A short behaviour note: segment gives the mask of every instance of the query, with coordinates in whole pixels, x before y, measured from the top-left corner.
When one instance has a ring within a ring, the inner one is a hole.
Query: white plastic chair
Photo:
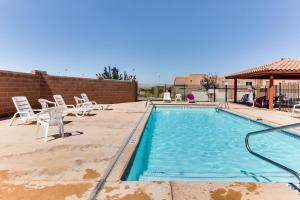
[[[76,107],[77,111],[82,113],[81,117],[82,116],[86,115],[84,114],[88,114],[93,110],[91,109],[94,109],[89,106],[92,104],[84,102],[84,100],[83,99],[76,96],[74,96],[75,101],[76,103]]]
[[[175,101],[178,102],[178,101],[181,102],[182,100],[182,95],[180,94],[176,94],[175,97]]]
[[[53,105],[55,108],[56,104],[57,103],[44,99],[40,98],[39,100],[38,98],[38,102],[41,104],[42,110],[46,109],[50,107],[49,105]]]
[[[105,105],[99,104],[98,105],[96,101],[90,101],[86,93],[81,93],[81,96],[85,103],[89,103],[92,108],[94,109],[98,109],[98,110],[102,109],[105,110],[109,109],[109,106],[111,105]]]
[[[17,111],[13,116],[8,125],[11,126],[18,115],[19,115],[22,122],[25,123],[29,122],[30,121],[37,121],[37,114],[34,113],[34,111],[42,111],[39,109],[32,109],[31,105],[29,103],[28,99],[24,96],[15,96],[17,97],[12,97],[12,100],[14,104]]]
[[[295,115],[295,111],[296,112],[300,113],[300,104],[296,104],[293,106],[292,115],[293,116]]]
[[[60,95],[53,95],[53,97],[55,101],[57,106],[62,106],[63,109],[65,114],[75,114],[76,118],[78,116],[77,111],[74,105],[66,105],[64,100],[62,96]]]
[[[163,97],[163,101],[166,102],[171,102],[171,100],[172,102],[171,97],[169,92],[165,92]]]
[[[38,114],[36,115],[38,116],[37,121],[37,126],[36,135],[38,136],[40,127],[41,125],[44,129],[44,141],[47,142],[49,129],[50,126],[58,126],[59,134],[61,134],[63,138],[64,137],[64,133],[63,114],[64,108],[60,106],[57,107],[47,108],[43,110]],[[43,117],[47,115],[47,118]]]

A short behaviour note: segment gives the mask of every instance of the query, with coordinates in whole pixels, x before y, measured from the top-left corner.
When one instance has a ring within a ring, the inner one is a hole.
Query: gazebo
[[[237,100],[237,80],[240,79],[269,79],[268,94],[269,99],[269,103],[268,107],[269,109],[273,109],[274,86],[274,79],[289,80],[300,80],[300,59],[294,59],[282,58],[281,60],[273,62],[273,63],[255,67],[235,73],[232,74],[225,77],[227,79],[234,79],[234,101],[236,104]]]

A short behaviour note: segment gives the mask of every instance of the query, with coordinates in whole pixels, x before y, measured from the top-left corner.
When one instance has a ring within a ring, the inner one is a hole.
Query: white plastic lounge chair
[[[75,98],[77,112],[81,112],[83,114],[80,116],[84,116],[85,114],[89,114],[93,109],[92,107],[91,109],[91,104],[89,103],[84,102],[84,100],[83,99],[76,96],[74,96],[74,100]]]
[[[61,95],[53,95],[53,97],[55,101],[57,106],[62,106],[64,110],[64,113],[67,114],[76,114],[74,115],[78,116],[77,111],[74,105],[66,105],[64,100]]]
[[[108,110],[110,105],[97,104],[97,102],[95,101],[90,101],[86,93],[81,93],[81,96],[85,103],[89,103],[92,108],[94,109],[98,109],[98,110],[102,109],[104,110]]]
[[[62,137],[64,137],[64,131],[63,116],[64,108],[60,106],[56,107],[54,107],[45,109],[38,114],[37,115],[37,127],[36,134],[38,137],[40,127],[41,125],[44,129],[44,141],[47,142],[49,129],[49,126],[58,126],[59,134],[62,134]],[[43,116],[47,115],[48,116],[47,118],[43,117],[42,118],[42,114]]]
[[[180,94],[176,94],[175,97],[175,101],[178,102],[178,101],[181,102],[182,100],[182,95]]]
[[[38,102],[41,104],[42,110],[49,108],[49,105],[53,105],[55,108],[56,104],[57,103],[50,101],[49,101],[45,99],[40,98],[39,100],[38,98]]]
[[[165,92],[163,97],[163,101],[166,102],[171,102],[171,100],[172,102],[171,97],[169,92]]]
[[[295,114],[295,112],[300,113],[300,104],[296,104],[293,106],[292,115],[293,117]]]
[[[17,97],[12,97],[12,100],[14,104],[17,111],[13,116],[8,125],[11,126],[18,115],[19,115],[22,122],[25,123],[29,122],[30,121],[37,121],[37,115],[33,112],[36,111],[42,111],[39,109],[32,109],[31,105],[29,104],[28,99],[24,96],[15,96]]]

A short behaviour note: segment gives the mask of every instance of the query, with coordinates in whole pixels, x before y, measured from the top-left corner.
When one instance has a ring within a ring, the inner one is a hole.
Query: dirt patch
[[[246,189],[250,192],[253,192],[257,190],[258,189],[257,184],[253,183],[248,183],[246,184],[245,185]]]
[[[21,200],[19,199],[26,200],[38,200],[42,199],[53,200],[64,200],[67,196],[71,196],[74,195],[79,198],[81,198],[82,197],[84,193],[88,191],[88,189],[92,187],[92,184],[88,183],[72,184],[65,185],[63,184],[59,184],[52,186],[47,186],[43,188],[29,188],[23,185],[19,185],[3,183],[0,183],[0,200]]]
[[[144,192],[142,189],[139,189],[135,191],[134,194],[128,194],[123,197],[119,197],[121,196],[117,194],[110,197],[111,196],[106,197],[106,200],[151,200],[151,198],[145,193]]]
[[[210,194],[211,200],[241,200],[242,196],[242,193],[239,191],[231,190],[233,189],[225,190],[224,188],[220,188],[212,191],[210,191],[211,195]]]
[[[104,193],[108,193],[116,189],[120,189],[117,187],[113,187],[105,186],[103,189],[103,190]]]
[[[233,184],[228,185],[231,187],[236,187],[234,186],[240,187],[244,187],[247,191],[252,193],[253,192],[254,192],[259,188],[257,184],[255,183],[243,183],[237,182]]]
[[[100,176],[100,172],[99,174],[96,170],[91,169],[87,169],[85,170],[86,172],[83,177],[83,179],[87,180],[85,179],[91,179],[98,178]]]
[[[8,178],[8,170],[0,170],[0,181],[7,180]]]

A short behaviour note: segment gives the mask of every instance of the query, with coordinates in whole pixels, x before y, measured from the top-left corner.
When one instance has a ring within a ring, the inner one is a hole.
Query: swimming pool
[[[268,126],[224,111],[216,112],[214,108],[194,108],[172,107],[159,107],[153,109],[145,128],[140,142],[135,153],[124,174],[122,179],[127,181],[150,180],[179,180],[212,181],[285,182],[298,181],[294,177],[285,171],[254,156],[247,151],[244,141],[246,134],[249,132],[268,128]],[[250,141],[251,146],[253,150],[275,161],[285,165],[294,170],[299,172],[300,168],[300,141],[298,137],[283,131],[279,131],[261,135],[253,136]]]

